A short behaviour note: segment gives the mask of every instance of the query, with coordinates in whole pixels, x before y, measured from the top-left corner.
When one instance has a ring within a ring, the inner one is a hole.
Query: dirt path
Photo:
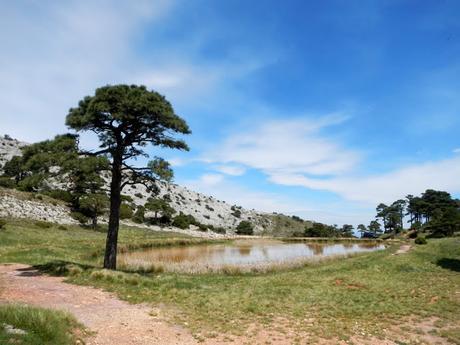
[[[398,255],[407,253],[411,248],[411,245],[401,245],[399,249],[394,253],[394,255]]]
[[[85,341],[89,345],[113,345],[118,344],[133,345],[162,344],[166,345],[179,344],[197,344],[196,340],[184,329],[171,325],[157,317],[151,316],[160,314],[162,312],[145,305],[132,305],[118,299],[109,293],[90,287],[72,285],[63,282],[63,278],[44,276],[29,266],[17,264],[10,265],[0,265],[0,280],[4,288],[0,292],[0,301],[15,302],[21,302],[42,307],[64,310],[72,314],[89,329],[97,333]]]

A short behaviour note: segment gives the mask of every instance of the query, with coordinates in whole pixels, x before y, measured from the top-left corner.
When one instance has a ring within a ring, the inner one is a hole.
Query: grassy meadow
[[[385,338],[387,330],[400,325],[408,332],[421,332],[418,326],[422,320],[433,319],[439,327],[438,334],[455,343],[460,343],[460,327],[457,320],[460,310],[460,238],[432,239],[426,245],[416,246],[405,255],[393,255],[400,244],[391,244],[386,250],[356,255],[349,258],[306,264],[301,267],[261,274],[232,272],[217,274],[194,274],[154,272],[112,272],[101,269],[105,233],[74,226],[50,226],[28,221],[11,220],[0,232],[0,261],[32,264],[49,273],[67,275],[68,282],[99,287],[114,292],[121,298],[133,303],[147,302],[163,306],[164,313],[172,321],[186,326],[200,339],[224,333],[231,337],[262,327],[271,327],[282,333],[308,334],[314,337],[350,340],[355,335]],[[123,227],[120,233],[120,249],[172,245],[199,244],[209,240],[199,240],[177,234],[148,231]]]

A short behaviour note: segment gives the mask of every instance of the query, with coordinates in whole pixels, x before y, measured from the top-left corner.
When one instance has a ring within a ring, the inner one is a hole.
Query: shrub
[[[139,206],[133,216],[133,221],[137,223],[143,223],[145,219],[145,209],[143,206]]]
[[[131,196],[127,195],[121,195],[121,199],[122,203],[124,201],[130,203],[134,202],[133,201],[133,198]]]
[[[0,229],[3,229],[7,223],[4,219],[0,219]]]
[[[187,229],[191,224],[198,226],[201,224],[191,215],[186,215],[182,213],[180,213],[180,214],[173,218],[173,220],[172,225],[179,228],[183,229]]]
[[[410,239],[414,239],[418,237],[418,233],[417,231],[413,231],[409,233],[408,236]]]
[[[198,226],[199,230],[205,232],[209,229],[208,228],[207,225],[203,224],[200,223]]]
[[[226,229],[222,227],[218,227],[214,228],[214,226],[211,230],[216,233],[221,234],[226,234]]]
[[[38,227],[43,229],[50,228],[51,228],[52,224],[52,223],[44,221],[37,221],[33,224]]]
[[[242,217],[241,216],[241,211],[237,209],[231,214],[235,217],[238,218]]]
[[[13,188],[15,187],[15,183],[14,180],[8,177],[6,177],[2,176],[1,178],[0,176],[0,187],[9,188]]]
[[[186,216],[184,215],[179,215],[173,218],[173,220],[172,225],[181,229],[186,229],[188,228],[190,224],[187,218],[183,216]]]
[[[133,216],[133,212],[132,207],[126,204],[122,203],[120,207],[120,219],[125,219],[132,218]]]
[[[51,190],[45,193],[51,198],[64,201],[68,203],[71,203],[73,200],[72,194],[68,191],[59,189],[54,189],[56,190]]]
[[[88,223],[89,219],[89,218],[85,216],[85,215],[80,212],[79,212],[73,211],[75,212],[71,212],[70,215],[73,219],[77,220],[80,224],[84,224]]]
[[[238,225],[236,229],[236,233],[242,235],[252,235],[253,233],[253,225],[248,221],[241,221]]]
[[[135,196],[138,198],[142,199],[143,197],[144,196],[140,193],[136,193]]]
[[[67,227],[63,225],[59,225],[58,228],[60,230],[67,230]]]
[[[425,237],[418,237],[415,239],[415,243],[419,245],[422,245],[427,244],[427,241]]]

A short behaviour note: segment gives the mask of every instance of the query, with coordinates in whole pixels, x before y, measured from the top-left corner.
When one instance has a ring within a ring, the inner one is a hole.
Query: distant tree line
[[[404,221],[406,218],[410,229],[428,232],[430,236],[437,237],[452,236],[456,231],[460,231],[460,200],[452,198],[448,192],[442,191],[437,191],[432,189],[428,189],[419,196],[407,195],[405,199],[398,200],[389,205],[381,203],[376,208],[377,213],[376,218],[382,221],[384,233],[399,234],[404,228]]]

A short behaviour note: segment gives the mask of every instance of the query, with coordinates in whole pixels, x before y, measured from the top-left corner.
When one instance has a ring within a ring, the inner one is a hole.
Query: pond
[[[159,248],[120,254],[120,262],[124,268],[147,267],[151,265],[160,265],[167,270],[178,271],[191,271],[196,271],[200,268],[216,268],[228,266],[263,266],[275,264],[304,261],[333,256],[345,256],[356,253],[367,252],[384,249],[384,245],[374,242],[362,242],[358,243],[348,242],[317,242],[287,243],[275,240],[239,240],[226,244],[217,244]]]

